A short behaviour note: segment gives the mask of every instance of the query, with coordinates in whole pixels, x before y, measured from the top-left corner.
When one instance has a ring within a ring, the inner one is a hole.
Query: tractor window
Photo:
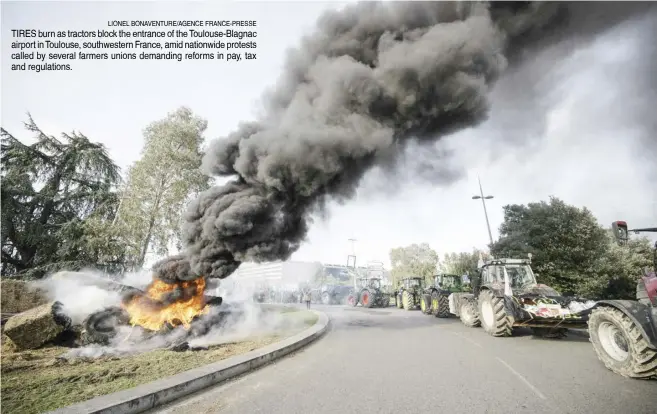
[[[497,277],[496,266],[489,266],[485,268],[484,268],[482,272],[482,283],[487,284],[487,283],[491,283],[497,281]]]
[[[373,279],[369,281],[369,287],[373,289],[379,289],[381,285],[380,280],[374,279]]]
[[[408,288],[416,287],[420,286],[420,280],[418,279],[407,279],[406,284]]]
[[[510,279],[511,287],[515,288],[519,288],[527,285],[536,283],[534,275],[530,266],[526,265],[507,265],[506,269]]]
[[[442,288],[447,289],[449,289],[457,287],[459,283],[458,282],[459,277],[457,276],[444,276],[442,282]]]

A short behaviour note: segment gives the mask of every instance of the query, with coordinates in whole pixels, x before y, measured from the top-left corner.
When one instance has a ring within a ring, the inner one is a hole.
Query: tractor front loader
[[[654,243],[653,270],[646,269],[642,278],[637,281],[636,300],[605,300],[597,302],[591,314],[588,324],[590,340],[599,359],[608,369],[624,377],[640,379],[657,379],[657,275],[657,242]],[[628,228],[625,221],[617,221],[611,225],[618,243],[623,244],[628,241]],[[645,232],[657,232],[657,227],[629,230],[636,233]]]
[[[418,308],[421,304],[421,299],[423,292],[424,282],[424,278],[418,277],[408,277],[410,278],[405,278],[400,282],[400,286],[395,296],[397,308],[402,308],[406,310],[413,310]]]

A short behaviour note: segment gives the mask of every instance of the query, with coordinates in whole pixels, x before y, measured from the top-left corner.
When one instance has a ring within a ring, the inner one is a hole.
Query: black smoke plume
[[[433,142],[454,131],[475,126],[486,119],[489,108],[488,92],[508,66],[519,62],[534,50],[565,39],[586,39],[640,12],[653,12],[650,3],[464,2],[421,2],[383,3],[367,2],[324,14],[318,21],[315,33],[302,39],[300,47],[289,52],[283,76],[266,98],[266,113],[258,121],[242,124],[228,137],[213,142],[203,161],[204,170],[211,175],[236,177],[228,184],[209,189],[192,202],[183,219],[184,254],[162,260],[154,266],[155,276],[169,282],[205,277],[226,278],[244,261],[268,261],[288,259],[306,237],[312,213],[322,208],[329,199],[348,200],[353,196],[365,171],[395,160],[409,142]]]

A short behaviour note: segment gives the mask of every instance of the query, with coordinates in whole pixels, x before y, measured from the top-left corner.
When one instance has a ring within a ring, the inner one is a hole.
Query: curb
[[[327,331],[330,320],[324,312],[310,310],[318,316],[318,320],[314,325],[295,335],[278,342],[250,352],[176,374],[172,376],[114,393],[98,397],[79,403],[48,412],[47,414],[134,414],[143,412],[165,404],[182,397],[256,369],[282,357],[307,345],[319,338]]]

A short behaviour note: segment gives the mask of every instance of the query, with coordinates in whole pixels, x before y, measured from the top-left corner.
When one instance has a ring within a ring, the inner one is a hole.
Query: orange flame
[[[121,306],[130,314],[130,323],[152,331],[159,331],[167,324],[174,326],[182,325],[185,329],[189,329],[191,323],[194,318],[208,312],[209,308],[206,304],[203,295],[206,283],[205,278],[201,277],[194,280],[170,284],[154,278],[152,283],[147,288],[144,295],[137,296]],[[182,299],[169,304],[161,302],[164,296],[179,288],[184,292],[194,292],[190,295],[183,295]]]

